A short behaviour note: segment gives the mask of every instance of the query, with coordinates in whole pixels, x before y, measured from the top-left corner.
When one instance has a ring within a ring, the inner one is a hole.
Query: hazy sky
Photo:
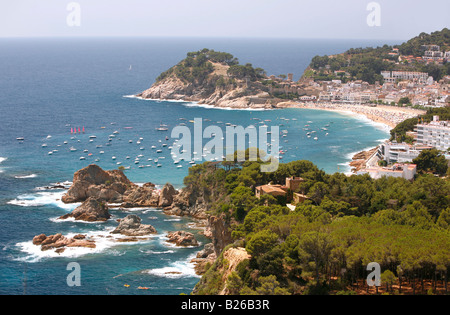
[[[0,0],[0,37],[71,36],[160,36],[183,37],[264,37],[381,39],[408,39],[422,32],[430,32],[450,27],[450,0],[380,0],[376,1],[364,0],[183,0],[80,0],[76,1],[64,0]],[[379,18],[380,26],[369,27],[367,17],[372,12],[367,10],[367,5],[372,2],[378,3],[380,10]],[[69,11],[67,5],[72,2],[78,4],[80,10]],[[69,26],[67,19],[70,14],[71,21],[80,21],[80,26]]]

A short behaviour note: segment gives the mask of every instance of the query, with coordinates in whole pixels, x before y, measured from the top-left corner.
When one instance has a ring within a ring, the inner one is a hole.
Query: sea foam
[[[56,206],[65,210],[72,210],[79,206],[81,203],[68,204],[62,203],[61,199],[65,193],[65,191],[52,191],[50,192],[47,191],[43,192],[39,192],[35,194],[26,194],[20,195],[15,199],[9,201],[8,204],[13,205],[25,207],[40,207],[50,205]]]
[[[23,179],[36,178],[37,176],[37,174],[32,174],[28,175],[21,175],[13,176],[17,179]]]

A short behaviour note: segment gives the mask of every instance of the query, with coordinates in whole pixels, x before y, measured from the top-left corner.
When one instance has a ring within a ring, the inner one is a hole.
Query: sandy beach
[[[375,106],[361,105],[354,105],[334,103],[307,103],[288,102],[281,104],[279,107],[305,108],[340,112],[346,114],[359,115],[363,115],[374,122],[386,125],[389,130],[395,128],[396,125],[405,120],[425,113],[425,111],[410,108],[381,105]]]

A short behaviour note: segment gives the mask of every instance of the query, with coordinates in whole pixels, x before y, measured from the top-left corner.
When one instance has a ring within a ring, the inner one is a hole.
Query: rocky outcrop
[[[76,220],[86,221],[90,222],[101,221],[105,221],[109,219],[110,215],[107,207],[104,201],[98,198],[90,197],[85,201],[71,213],[61,216],[60,219],[74,218]]]
[[[168,238],[168,242],[173,243],[177,246],[181,246],[185,247],[190,246],[197,246],[199,245],[193,234],[189,232],[183,231],[177,231],[175,232],[169,232],[167,235]]]
[[[112,203],[120,203],[124,200],[122,196],[126,190],[136,186],[128,180],[128,178],[119,170],[105,171],[98,166],[93,164],[86,167],[78,171],[74,174],[73,183],[66,194],[62,198],[63,203],[71,203],[82,202],[91,197],[95,197],[101,200]]]
[[[180,100],[211,105],[218,107],[247,108],[271,108],[279,101],[284,101],[269,95],[270,87],[262,81],[268,77],[262,75],[258,76],[254,75],[243,75],[243,73],[237,73],[229,67],[236,66],[235,61],[229,60],[227,61],[214,59],[208,51],[193,53],[204,60],[197,59],[197,62],[205,62],[199,73],[199,68],[193,64],[192,53],[189,53],[187,58],[159,76],[154,84],[148,89],[136,95],[137,97],[148,99]],[[228,73],[230,69],[234,74]],[[248,69],[245,71],[252,71]]]
[[[195,287],[192,293],[195,295],[214,294],[221,295],[236,294],[236,292],[230,292],[228,285],[228,279],[231,274],[236,271],[238,265],[242,262],[251,258],[251,257],[244,248],[232,246],[228,248],[217,258],[208,271],[200,280]],[[213,293],[210,292],[214,289]]]
[[[229,295],[230,293],[227,284],[228,277],[236,270],[236,268],[242,261],[250,259],[251,257],[244,248],[239,248],[241,247],[235,248],[232,247],[223,252],[223,260],[228,262],[224,266],[224,267],[221,273],[222,275],[222,280],[225,284],[223,290],[218,295]]]
[[[196,274],[200,275],[204,274],[207,270],[207,266],[215,261],[217,257],[215,253],[213,243],[209,243],[205,245],[203,250],[199,251],[196,256],[196,258],[192,259],[191,262],[195,264],[194,267]]]
[[[212,238],[212,243],[216,254],[218,257],[225,247],[233,242],[231,234],[231,227],[229,222],[222,216],[210,216],[208,219],[207,230],[206,228],[205,236]]]
[[[367,151],[362,151],[356,154],[352,157],[352,161],[348,164],[351,168],[353,173],[355,173],[360,170],[366,167],[366,163],[369,158],[378,150],[378,147],[376,147],[372,149]]]
[[[137,186],[133,186],[124,193],[122,197],[123,202],[121,206],[125,208],[142,207],[157,207],[159,203],[159,195],[155,194],[153,188],[148,186],[142,187]]]
[[[55,252],[61,253],[68,247],[80,247],[95,248],[96,246],[94,241],[87,239],[85,235],[77,235],[71,238],[66,237],[59,233],[54,235],[47,236],[43,234],[38,235],[33,238],[33,245],[41,246],[41,250],[44,251],[55,249]]]
[[[170,183],[166,183],[161,191],[158,206],[161,207],[165,207],[169,206],[173,203],[174,197],[177,193],[177,192],[174,188]]]
[[[169,206],[164,208],[164,212],[169,215],[184,216],[189,216],[200,219],[206,219],[207,217],[206,211],[207,212],[209,208],[208,203],[204,199],[203,195],[201,193],[188,191],[189,190],[183,190],[176,195],[174,195],[172,204]]]
[[[128,236],[144,236],[158,233],[152,225],[146,225],[141,223],[141,218],[136,215],[132,214],[120,220],[118,227],[110,233],[115,234],[120,234]]]

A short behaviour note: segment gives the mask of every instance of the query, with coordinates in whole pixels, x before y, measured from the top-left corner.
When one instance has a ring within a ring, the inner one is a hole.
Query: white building
[[[381,74],[383,77],[385,82],[390,83],[394,83],[398,80],[402,80],[400,81],[407,80],[416,81],[424,83],[426,82],[429,76],[427,73],[422,72],[400,71],[382,71]]]
[[[421,152],[413,147],[413,146],[406,143],[401,143],[386,141],[380,145],[378,149],[378,153],[379,157],[386,161],[388,164],[397,163],[412,162],[412,160],[418,157]]]
[[[414,164],[395,164],[391,167],[375,167],[364,169],[358,170],[357,175],[369,174],[370,177],[374,179],[379,179],[383,177],[394,177],[403,178],[409,180],[413,180],[417,170],[417,166]]]
[[[447,151],[450,146],[450,121],[439,121],[439,116],[434,116],[433,121],[428,124],[419,124],[416,126],[417,140],[417,144],[431,146],[439,150],[443,151]]]

